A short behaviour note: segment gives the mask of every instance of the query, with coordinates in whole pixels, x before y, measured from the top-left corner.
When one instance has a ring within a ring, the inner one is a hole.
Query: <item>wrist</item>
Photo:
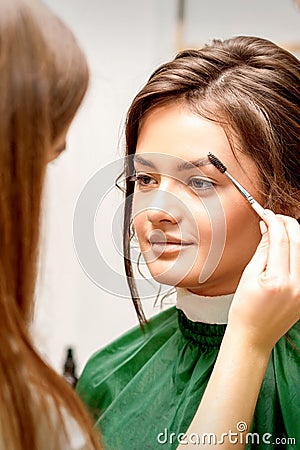
[[[262,363],[267,363],[270,357],[271,352],[274,346],[274,344],[266,339],[262,336],[259,336],[250,329],[246,329],[243,327],[238,327],[234,325],[228,324],[226,330],[223,340],[224,343],[228,344],[232,347],[232,351],[238,352],[249,355],[253,355],[254,358],[258,358]]]

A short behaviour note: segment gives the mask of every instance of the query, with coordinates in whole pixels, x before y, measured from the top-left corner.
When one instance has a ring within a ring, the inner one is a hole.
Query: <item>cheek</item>
[[[146,216],[146,212],[144,211],[145,212],[140,212],[134,215],[133,218],[133,223],[135,232],[140,244],[141,248],[142,252],[145,245],[144,243],[146,239],[146,224],[147,220]]]
[[[135,194],[133,198],[132,211],[132,217],[135,233],[136,233],[138,237],[143,227],[143,225],[145,222],[146,217],[145,216],[145,210],[141,209],[141,206],[137,200],[136,196]]]
[[[194,211],[194,215],[196,219],[198,229],[200,238],[202,243],[210,243],[212,246],[216,240],[219,243],[221,237],[222,248],[224,244],[224,239],[226,236],[226,216],[221,200],[218,195],[214,195],[202,200],[201,205],[201,209]]]
[[[249,205],[245,203],[241,203],[240,205],[236,205],[236,208],[230,208],[226,215],[227,225],[227,231],[226,254],[235,258],[237,263],[245,265],[249,262],[260,240],[261,236],[259,228],[259,218]]]
[[[195,235],[197,236],[199,244],[200,244],[199,249],[200,249],[202,245],[210,243],[212,238],[212,226],[213,222],[215,222],[213,218],[212,219],[210,214],[209,216],[205,210],[203,210],[203,211],[194,213],[195,225],[196,230]]]
[[[203,202],[203,206],[202,215],[198,214],[197,221],[198,228],[200,239],[200,244],[198,250],[197,264],[195,268],[196,270],[199,282],[203,283],[210,278],[218,266],[223,256],[226,240],[226,233],[227,229],[226,222],[226,216],[221,202],[219,197],[215,196]]]

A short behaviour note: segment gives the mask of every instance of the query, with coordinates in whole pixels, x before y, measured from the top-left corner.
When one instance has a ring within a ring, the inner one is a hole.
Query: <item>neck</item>
[[[234,293],[215,296],[206,296],[192,292],[190,290],[183,288],[176,288],[177,294],[177,302],[176,307],[182,310],[189,320],[196,322],[223,324],[227,323],[228,319],[228,314]]]

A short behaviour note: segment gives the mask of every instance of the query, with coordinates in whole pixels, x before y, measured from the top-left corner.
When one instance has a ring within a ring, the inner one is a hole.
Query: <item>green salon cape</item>
[[[196,411],[210,376],[226,326],[193,322],[186,318],[183,312],[173,307],[152,318],[143,334],[138,327],[130,331],[91,357],[77,385],[78,392],[91,411],[102,433],[104,450],[137,450],[176,449],[180,439],[186,439],[181,433],[185,433]],[[289,332],[292,345],[286,337],[281,338],[272,352],[261,389],[249,437],[246,449],[300,449],[300,321]],[[197,436],[189,436],[195,443]],[[239,430],[230,430],[236,432],[239,440]],[[240,400],[247,401],[247,397]]]

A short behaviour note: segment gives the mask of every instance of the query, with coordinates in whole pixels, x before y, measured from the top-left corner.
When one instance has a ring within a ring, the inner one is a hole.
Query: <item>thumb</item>
[[[262,236],[258,246],[254,254],[247,267],[247,271],[250,271],[258,275],[262,273],[265,269],[267,264],[268,257],[269,243],[269,234],[265,223],[261,220],[260,225]]]

